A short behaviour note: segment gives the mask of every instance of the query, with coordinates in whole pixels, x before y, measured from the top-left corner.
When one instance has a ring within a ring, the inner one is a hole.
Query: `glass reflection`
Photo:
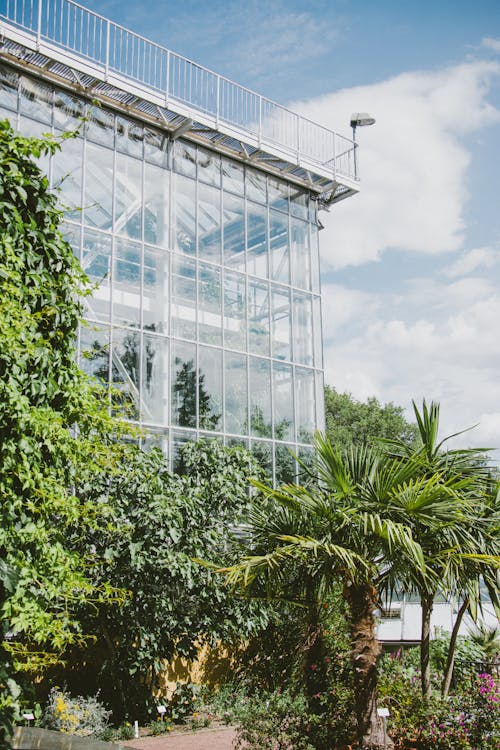
[[[266,207],[247,202],[247,250],[248,272],[254,275],[267,278],[268,274],[267,221]]]
[[[217,154],[198,147],[197,152],[198,180],[207,183],[220,189],[221,173],[221,157]]]
[[[198,332],[199,340],[205,343],[222,344],[222,304],[221,273],[219,269],[200,263],[198,269]]]
[[[169,309],[169,253],[145,246],[144,251],[143,276],[143,327],[148,330],[159,333],[168,333]]]
[[[142,235],[142,162],[122,154],[116,153],[115,189],[115,206],[114,231],[119,234],[125,235],[132,239],[141,239]]]
[[[310,228],[311,248],[311,287],[314,293],[320,293],[320,264],[319,253],[318,230],[317,224],[309,224]]]
[[[315,397],[315,380],[314,371],[301,368],[296,368],[295,373],[295,395],[297,438],[298,442],[307,443],[311,443],[316,423],[316,419],[315,408],[316,404]]]
[[[197,397],[196,348],[195,344],[189,344],[175,341],[172,345],[172,358],[171,362],[172,380],[171,391],[172,413],[172,423],[184,427],[196,428]]]
[[[314,336],[314,365],[319,368],[323,368],[323,352],[322,331],[321,308],[321,302],[319,297],[313,297],[312,304],[313,302],[313,314]]]
[[[314,338],[312,334],[312,301],[310,295],[294,292],[293,295],[293,351],[294,361],[301,364],[313,365],[313,356]]]
[[[139,383],[140,361],[140,333],[113,328],[112,335],[112,357],[111,368],[112,384],[114,391],[112,395],[112,401],[130,419],[139,419]]]
[[[292,272],[292,281],[293,285],[307,290],[311,289],[310,264],[309,237],[308,227],[307,223],[293,219],[291,221],[291,250]]]
[[[87,315],[91,318],[104,321],[109,321],[111,312],[111,295],[110,291],[111,281],[111,236],[86,228],[83,233],[82,262],[83,269],[94,283],[98,285],[91,297],[85,300]]]
[[[273,358],[291,360],[291,323],[290,294],[288,290],[280,287],[273,287],[272,292],[272,310],[271,314],[272,334],[272,354]]]
[[[297,472],[297,466],[295,458],[295,450],[293,445],[279,445],[279,444],[274,447],[275,453],[275,481],[277,485],[295,483]]]
[[[18,92],[17,90],[19,77],[17,73],[4,67],[3,65],[0,65],[0,90],[2,106],[13,110],[17,110],[18,104]]]
[[[292,215],[302,219],[307,220],[308,216],[308,193],[302,189],[294,185],[290,185],[290,211]]]
[[[174,250],[193,256],[196,252],[196,184],[193,180],[177,175],[173,175],[173,190],[172,194],[173,204],[173,236]]]
[[[250,434],[254,436],[261,437],[272,438],[271,392],[271,380],[270,361],[251,357],[249,359],[249,383],[250,405]]]
[[[112,148],[114,143],[114,115],[101,107],[88,105],[87,110],[87,118],[85,124],[85,131],[87,140]]]
[[[244,203],[243,199],[225,193],[223,207],[223,233],[224,255],[224,264],[242,271],[245,271],[245,233],[244,210]]]
[[[40,82],[29,78],[21,77],[19,90],[20,98],[20,112],[33,118],[40,122],[51,124],[52,120],[52,112],[53,92],[52,88]]]
[[[139,327],[141,316],[141,245],[127,240],[116,239],[115,241],[112,301],[113,320],[115,324],[134,326]]]
[[[280,210],[288,213],[288,202],[289,188],[288,184],[277,178],[269,176],[268,179],[268,187],[269,203],[270,207]]]
[[[164,169],[145,163],[144,206],[144,238],[146,242],[165,248],[169,248],[169,207],[170,173]]]
[[[96,379],[104,385],[108,385],[109,377],[110,329],[106,327],[100,328],[90,325],[82,325],[80,330],[79,343],[79,363],[81,368],[90,376]]]
[[[274,438],[280,440],[294,439],[294,399],[293,388],[292,369],[290,365],[279,363],[273,364],[273,385],[274,407]]]
[[[247,400],[248,396],[247,383],[247,361],[244,355],[226,352],[225,357],[225,432],[236,434],[248,434],[248,415]]]
[[[267,192],[266,185],[266,175],[247,166],[246,173],[246,194],[248,199],[262,203],[266,203]]]
[[[152,163],[165,168],[169,168],[169,139],[167,134],[145,127],[144,130],[144,152],[145,160]]]
[[[85,183],[83,209],[84,217],[84,223],[102,229],[110,229],[112,222],[113,200],[113,151],[87,142],[85,153]]]
[[[172,261],[172,335],[191,339],[196,339],[196,263],[190,260],[173,256]]]
[[[270,210],[269,215],[269,229],[270,237],[269,241],[271,265],[271,275],[273,280],[282,282],[289,283],[290,279],[290,263],[289,250],[288,227],[288,217],[276,211]]]
[[[200,429],[211,430],[220,430],[222,419],[222,354],[221,350],[200,346],[199,351],[198,392],[198,425]]]
[[[143,155],[143,127],[139,123],[127,119],[121,116],[116,116],[116,133],[115,144],[117,151],[134,156],[141,159]]]
[[[269,356],[269,290],[267,284],[249,279],[248,284],[248,304],[249,326],[249,351],[255,354]]]
[[[224,275],[224,343],[227,348],[244,350],[246,347],[246,289],[245,276],[238,274],[226,271]]]
[[[143,339],[141,390],[141,416],[143,420],[153,424],[168,425],[169,421],[169,356],[168,341],[160,337],[144,334]]]
[[[55,89],[54,100],[54,126],[64,131],[70,130],[75,131],[81,127],[83,118],[85,114],[85,106],[82,100],[61,91]],[[66,150],[66,143],[64,150]]]
[[[221,195],[219,189],[203,185],[199,185],[198,190],[198,211],[197,215],[198,233],[198,251],[200,258],[221,262]]]
[[[83,171],[83,140],[79,138],[65,140],[63,150],[55,153],[52,157],[52,186],[58,189],[58,197],[65,211],[66,218],[73,218],[79,221],[81,216]]]
[[[260,441],[252,440],[251,443],[250,450],[264,471],[266,479],[272,483],[273,469],[273,448],[271,442]]]
[[[187,143],[180,140],[175,140],[174,145],[174,150],[173,167],[176,172],[194,178],[196,177],[196,146]]]
[[[222,162],[222,182],[224,190],[228,190],[239,195],[243,195],[244,191],[244,169],[243,165],[223,157]]]

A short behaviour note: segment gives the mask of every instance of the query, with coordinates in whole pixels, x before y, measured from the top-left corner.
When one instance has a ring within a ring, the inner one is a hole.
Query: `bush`
[[[234,713],[240,725],[237,732],[235,750],[314,750],[315,746],[309,741],[309,734],[312,727],[310,720],[306,712],[306,700],[301,697],[293,697],[288,692],[268,694],[241,702]]]
[[[100,738],[108,728],[108,723],[111,712],[106,709],[96,696],[92,697],[72,697],[64,690],[55,687],[50,691],[47,704],[42,717],[42,726],[62,732],[84,736],[93,735]]]

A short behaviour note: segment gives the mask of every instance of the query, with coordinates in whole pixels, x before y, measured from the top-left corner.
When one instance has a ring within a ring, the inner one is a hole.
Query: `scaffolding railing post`
[[[105,62],[105,79],[107,80],[109,76],[109,68],[110,46],[110,23],[108,19],[106,19],[106,39]]]

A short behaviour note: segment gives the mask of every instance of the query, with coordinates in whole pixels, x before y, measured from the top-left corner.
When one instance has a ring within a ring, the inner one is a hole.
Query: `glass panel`
[[[198,147],[197,161],[198,165],[198,179],[201,181],[220,188],[221,176],[220,156],[214,153]]]
[[[308,193],[297,186],[290,185],[290,211],[293,216],[307,220],[308,216]]]
[[[54,96],[54,126],[64,131],[70,131],[83,130],[83,124],[82,119],[85,115],[85,103],[80,99],[56,89]],[[65,150],[66,144],[64,144],[63,150]]]
[[[142,162],[121,154],[116,154],[115,191],[115,208],[114,231],[119,234],[125,235],[133,239],[141,239],[142,235]]]
[[[60,228],[66,241],[70,244],[76,258],[80,259],[80,243],[82,231],[80,226],[67,221],[63,221]]]
[[[317,429],[321,431],[325,430],[325,415],[324,392],[324,378],[322,372],[316,372],[315,378],[316,380],[316,409]]]
[[[168,333],[169,309],[169,254],[149,247],[145,245],[144,252],[143,281],[143,327],[147,330],[159,333]]]
[[[224,190],[228,190],[242,196],[244,192],[244,169],[243,165],[225,158],[223,156],[222,161],[222,182]]]
[[[314,371],[300,368],[296,368],[295,373],[295,395],[296,415],[297,441],[304,443],[311,443],[316,425],[315,408],[315,382]]]
[[[292,272],[292,281],[293,285],[309,290],[311,286],[309,238],[309,228],[307,223],[293,219],[291,221],[291,250]]]
[[[87,119],[85,124],[86,136],[87,140],[93,141],[99,144],[113,148],[114,140],[114,115],[108,111],[98,106],[88,106],[87,111]]]
[[[295,362],[308,365],[313,365],[313,352],[314,342],[312,322],[312,301],[310,295],[294,292],[293,295],[293,357]]]
[[[280,440],[294,439],[294,417],[293,394],[292,369],[290,365],[279,363],[274,363],[273,368],[274,415],[274,438]]]
[[[198,324],[199,340],[205,343],[222,344],[222,303],[221,274],[220,270],[200,263],[198,268],[199,278],[198,317]]]
[[[265,207],[247,202],[247,244],[248,272],[252,274],[266,278],[268,277],[267,227],[267,212]]]
[[[321,308],[321,301],[319,297],[313,297],[313,313],[314,335],[314,365],[319,368],[323,368],[323,348],[322,331]]]
[[[143,420],[153,424],[164,425],[169,425],[169,356],[168,341],[160,337],[144,334],[143,339],[141,396],[141,416]]]
[[[295,447],[292,445],[275,445],[275,480],[277,485],[294,483],[297,475],[297,468],[296,461],[294,456],[295,452]]]
[[[225,432],[239,434],[248,434],[248,419],[247,400],[248,396],[247,387],[247,364],[246,357],[242,355],[226,352],[225,357]]]
[[[185,338],[196,339],[196,263],[187,259],[179,258],[174,256],[172,259],[172,335]]]
[[[39,122],[50,124],[52,120],[52,110],[53,92],[52,88],[40,82],[27,78],[21,77],[20,82],[20,109],[21,113],[28,115]]]
[[[248,284],[249,346],[249,351],[253,353],[269,356],[269,290],[267,284],[249,279]]]
[[[166,458],[169,454],[169,431],[157,429],[148,426],[146,429],[146,433],[141,439],[141,449],[148,453],[155,448],[159,448]]]
[[[103,229],[110,229],[112,222],[113,171],[113,151],[87,142],[85,154],[85,177],[84,200],[83,206],[84,210],[84,223],[93,226]]]
[[[196,146],[187,143],[179,140],[175,140],[174,145],[174,152],[173,167],[175,171],[190,177],[196,177]]]
[[[89,317],[104,321],[109,321],[111,311],[110,307],[111,299],[110,287],[111,279],[111,236],[86,228],[83,234],[82,265],[83,269],[94,283],[100,285],[93,291],[92,298],[85,298],[86,313]]]
[[[261,172],[248,167],[246,169],[246,194],[247,198],[257,201],[261,203],[266,203],[266,175]]]
[[[316,224],[310,224],[311,250],[311,285],[313,292],[318,293],[320,292],[320,259],[319,254],[318,231]]]
[[[244,213],[244,203],[243,199],[224,193],[223,214],[224,264],[235,268],[242,271],[245,271],[245,236]]]
[[[202,185],[198,186],[198,210],[197,214],[198,230],[198,253],[200,258],[205,259],[212,260],[217,263],[221,263],[221,193],[219,189]]]
[[[89,375],[95,378],[103,384],[107,385],[109,381],[109,362],[110,340],[110,329],[106,327],[99,328],[91,325],[83,324],[80,328],[80,352],[79,363],[81,368]]]
[[[52,186],[60,188],[58,198],[65,211],[66,218],[81,219],[82,196],[83,158],[83,138],[77,138],[64,141],[62,150],[55,153],[52,158]]]
[[[170,245],[169,236],[169,201],[170,175],[168,171],[146,163],[145,168],[144,201],[144,238],[146,242],[168,249]]]
[[[172,470],[177,473],[182,474],[184,471],[184,463],[182,459],[182,449],[187,442],[196,439],[196,433],[191,431],[187,431],[183,432],[172,432]]]
[[[18,96],[17,89],[19,77],[17,73],[8,69],[3,66],[0,66],[0,97],[3,107],[5,107],[17,111],[18,101]]]
[[[271,314],[272,336],[272,356],[278,359],[291,359],[291,324],[290,295],[289,291],[283,288],[273,287],[272,294],[272,310]]]
[[[173,175],[173,190],[172,194],[173,206],[173,225],[174,229],[173,236],[174,248],[180,252],[192,255],[196,253],[196,183],[190,179],[176,175]]]
[[[167,134],[144,127],[144,150],[145,160],[160,166],[167,168],[169,167],[169,140]]]
[[[252,436],[272,438],[271,392],[271,382],[270,361],[251,357],[249,359],[249,383],[250,405],[250,432]]]
[[[308,481],[309,477],[307,470],[308,469],[312,472],[314,465],[314,451],[312,448],[300,447],[298,451],[298,457],[301,463],[298,466],[298,483],[303,485]]]
[[[246,291],[245,276],[226,271],[224,275],[225,282],[224,291],[224,345],[228,348],[246,350]]]
[[[290,282],[290,269],[288,233],[288,217],[278,212],[271,210],[269,213],[270,249],[271,265],[271,275],[272,279],[286,283]]]
[[[198,398],[198,425],[200,429],[213,430],[222,430],[222,351],[201,346],[199,346]]]
[[[130,241],[117,239],[115,243],[113,285],[112,297],[113,323],[121,325],[140,326],[141,296],[141,245]]]
[[[116,133],[115,144],[116,150],[136,157],[142,160],[143,154],[143,126],[133,121],[120,116],[116,116]]]
[[[268,481],[272,481],[273,467],[273,452],[272,443],[261,441],[252,441],[250,450],[264,471]]]
[[[139,419],[139,389],[140,355],[140,334],[135,332],[113,329],[112,336],[112,387],[119,392],[112,395],[113,401],[125,410],[125,415],[130,419]]]
[[[197,400],[196,389],[196,345],[179,342],[172,342],[172,385],[171,390],[172,412],[172,423],[183,427],[196,427],[196,404]]]
[[[269,205],[271,207],[288,213],[288,198],[289,188],[287,183],[282,181],[277,178],[269,176],[268,179]]]

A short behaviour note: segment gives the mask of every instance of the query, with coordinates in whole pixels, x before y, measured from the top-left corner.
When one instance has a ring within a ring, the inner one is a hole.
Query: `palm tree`
[[[386,510],[389,498],[406,485],[415,470],[411,462],[387,458],[367,447],[354,446],[343,453],[334,449],[327,439],[315,434],[316,482],[308,487],[285,485],[278,489],[258,483],[262,499],[255,503],[249,519],[249,536],[250,552],[237,564],[224,570],[230,583],[260,594],[262,585],[270,595],[298,586],[309,599],[312,607],[340,580],[350,613],[351,653],[359,747],[378,748],[387,743],[382,722],[377,713],[377,660],[381,648],[375,636],[375,611],[378,606],[380,586],[396,579],[403,570],[411,566],[425,574],[423,552],[408,527],[390,517]]]
[[[413,486],[427,487],[427,494],[434,494],[434,501],[427,505],[427,513],[415,513],[415,505],[421,502],[418,491],[410,497],[404,490],[395,496],[394,515],[402,522],[407,523],[425,555],[425,571],[409,568],[403,573],[400,583],[406,591],[417,591],[420,597],[422,609],[421,642],[420,646],[422,694],[428,699],[431,691],[430,668],[430,626],[435,597],[439,591],[449,594],[462,593],[464,602],[459,612],[459,620],[468,607],[472,612],[478,600],[479,582],[482,573],[489,581],[493,571],[498,565],[498,515],[496,523],[497,542],[491,532],[494,525],[486,521],[484,499],[491,480],[491,472],[484,459],[485,449],[445,449],[446,442],[462,433],[448,436],[438,442],[439,418],[439,404],[432,402],[429,408],[424,400],[421,412],[413,405],[421,442],[416,448],[399,441],[384,440],[383,444],[391,457],[405,460],[415,471]],[[451,676],[453,653],[459,622],[456,632],[452,635],[448,666],[442,690],[447,693]]]

